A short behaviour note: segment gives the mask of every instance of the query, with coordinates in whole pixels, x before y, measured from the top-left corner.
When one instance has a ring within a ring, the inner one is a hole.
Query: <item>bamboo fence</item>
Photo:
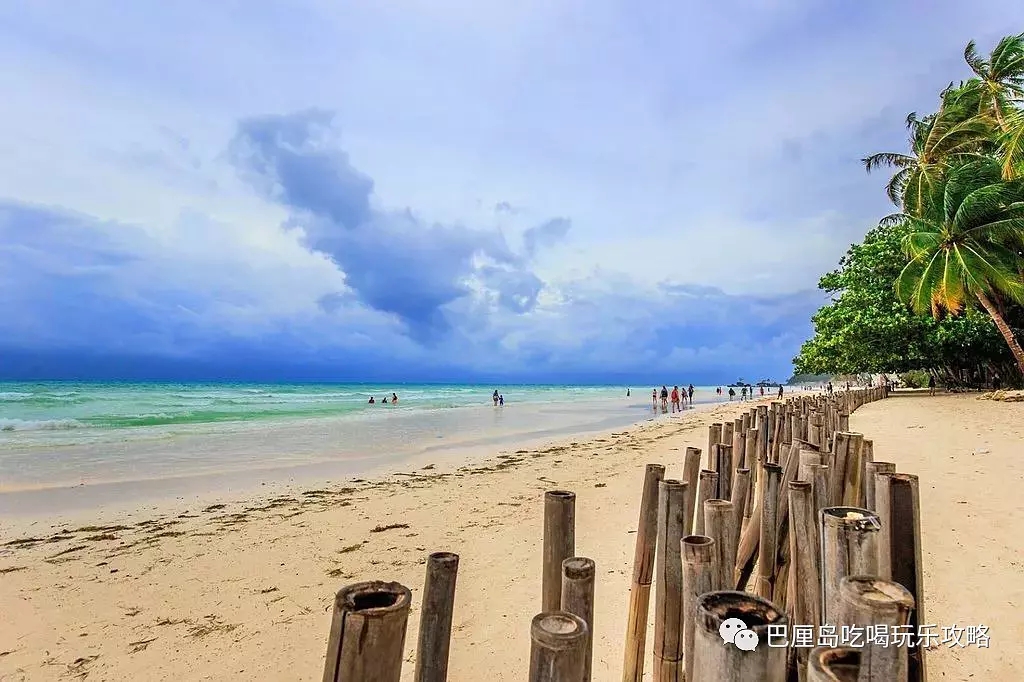
[[[674,464],[679,479],[667,477],[665,464],[647,464],[640,503],[621,680],[640,682],[647,659],[655,682],[812,682],[834,680],[857,682],[926,682],[925,653],[917,644],[915,626],[924,622],[918,477],[896,471],[893,463],[873,461],[873,443],[849,429],[850,414],[864,404],[889,397],[887,387],[877,387],[830,395],[801,396],[754,405],[743,417],[708,428],[707,451],[688,447],[683,461]],[[531,620],[530,682],[590,682],[593,658],[594,561],[575,553],[575,495],[569,491],[549,491],[545,496],[540,612]],[[325,661],[323,682],[399,682],[411,592],[399,583],[369,582],[345,586],[337,594]],[[417,682],[446,681],[458,555],[435,552],[428,561],[414,678]],[[908,633],[893,647],[874,638],[848,642],[842,634],[874,627]],[[654,651],[646,651],[652,584],[655,588]],[[722,642],[722,631],[735,634],[735,643]],[[822,632],[834,633],[823,645]]]

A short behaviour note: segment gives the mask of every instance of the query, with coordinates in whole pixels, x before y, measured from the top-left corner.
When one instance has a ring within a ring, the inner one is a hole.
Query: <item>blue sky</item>
[[[0,9],[0,377],[177,378],[719,382],[736,378],[784,377],[822,298],[815,281],[887,211],[882,176],[865,175],[859,157],[904,146],[903,120],[909,111],[931,111],[941,87],[966,75],[961,49],[973,37],[986,52],[1001,35],[1024,30],[1020,0],[865,0],[840,4],[808,0],[720,0],[705,2],[390,0],[386,2],[8,2]]]

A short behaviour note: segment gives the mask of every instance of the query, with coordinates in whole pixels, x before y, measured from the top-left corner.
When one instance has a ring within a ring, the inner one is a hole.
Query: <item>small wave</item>
[[[7,419],[0,419],[0,431],[4,432],[21,431],[58,430],[64,430],[78,428],[85,426],[80,422],[73,419],[37,420]]]
[[[32,398],[34,394],[27,392],[18,392],[0,392],[0,401],[23,401]]]

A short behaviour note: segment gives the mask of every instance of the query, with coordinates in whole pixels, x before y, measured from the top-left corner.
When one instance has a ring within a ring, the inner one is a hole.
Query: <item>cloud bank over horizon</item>
[[[810,331],[810,314],[824,301],[816,279],[887,210],[880,178],[866,176],[856,159],[871,151],[901,147],[905,111],[929,108],[936,83],[958,72],[959,51],[971,37],[984,45],[1015,28],[1004,25],[1012,4],[993,1],[970,13],[952,2],[938,2],[928,17],[875,0],[838,12],[804,0],[758,2],[733,23],[729,2],[688,15],[669,3],[641,9],[608,0],[585,6],[525,2],[496,7],[402,0],[391,9],[308,1],[287,8],[272,3],[248,9],[244,19],[203,3],[129,9],[0,8],[0,87],[11,96],[0,122],[0,378],[471,381],[708,383],[789,376],[791,358]],[[925,21],[927,38],[902,34]],[[693,54],[718,64],[712,73]]]

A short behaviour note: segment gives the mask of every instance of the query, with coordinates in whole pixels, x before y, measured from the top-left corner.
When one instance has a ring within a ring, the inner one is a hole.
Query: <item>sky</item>
[[[875,0],[722,0],[689,2],[605,0],[461,0],[141,2],[24,0],[0,6],[0,379],[164,379],[714,383],[789,377],[792,358],[811,332],[810,315],[825,301],[816,281],[890,209],[883,190],[885,174],[866,175],[859,159],[875,151],[904,150],[906,113],[932,111],[943,86],[969,76],[961,52],[970,38],[986,53],[1002,35],[1024,31],[1024,6],[1014,0]]]

